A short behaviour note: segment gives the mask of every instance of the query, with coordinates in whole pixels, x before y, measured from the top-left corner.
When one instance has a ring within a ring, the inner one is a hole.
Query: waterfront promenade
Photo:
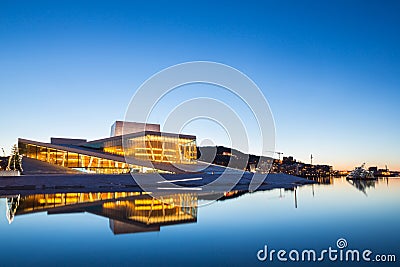
[[[79,192],[88,192],[125,191],[142,191],[141,187],[138,185],[130,174],[114,175],[78,174],[69,175],[61,174],[56,174],[52,175],[25,175],[17,177],[2,177],[0,180],[0,195],[8,195],[26,193],[30,193]],[[264,190],[280,188],[292,189],[297,186],[315,183],[306,179],[285,174],[269,174],[259,188]],[[185,187],[199,188],[216,180],[220,176],[215,174],[164,174],[163,177],[168,180],[183,180],[180,182],[174,182],[174,184]],[[248,190],[252,174],[246,172],[231,190]],[[147,186],[151,186],[150,182],[160,178],[155,174],[136,174],[139,176],[144,177],[150,181]],[[225,185],[216,183],[212,188],[216,191],[220,190],[224,192]],[[161,184],[154,184],[154,189],[161,187]],[[232,179],[238,179],[232,174],[226,174],[232,176]],[[194,180],[190,179],[198,178]]]

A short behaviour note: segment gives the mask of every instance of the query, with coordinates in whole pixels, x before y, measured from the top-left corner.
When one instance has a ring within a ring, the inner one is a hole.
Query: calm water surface
[[[242,194],[238,193],[207,206],[195,207],[203,201],[192,194],[166,196],[165,206],[145,195],[124,194],[74,194],[23,196],[12,205],[10,199],[0,198],[0,213],[3,217],[0,221],[0,254],[2,258],[0,266],[42,265],[72,266],[112,266],[116,265],[135,266],[319,266],[400,266],[400,178],[381,179],[371,184],[352,184],[340,178],[324,181],[332,183],[299,187],[294,191],[280,189]],[[260,262],[255,254],[266,245],[271,249],[297,250],[312,249],[319,251],[329,247],[336,248],[336,242],[340,237],[347,240],[348,249],[371,250],[375,254],[394,254],[397,258],[395,263],[359,263],[339,262],[301,263],[270,261]],[[167,201],[178,198],[190,207],[184,209],[170,205]],[[6,205],[10,205],[16,214],[10,225],[6,215]]]

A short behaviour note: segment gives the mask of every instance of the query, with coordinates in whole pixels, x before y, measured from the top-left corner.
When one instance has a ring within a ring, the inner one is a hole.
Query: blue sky
[[[314,154],[314,162],[330,164],[337,168],[350,168],[365,161],[370,165],[400,169],[399,121],[400,77],[400,7],[399,1],[267,1],[261,4],[256,1],[228,2],[197,1],[74,1],[0,1],[0,63],[1,121],[0,146],[8,151],[18,137],[48,141],[50,136],[79,137],[93,139],[109,136],[109,126],[117,119],[123,119],[126,108],[134,92],[147,78],[166,67],[187,61],[206,60],[227,64],[247,74],[261,89],[269,102],[276,123],[276,149],[308,163],[310,154]],[[214,132],[196,125],[194,134],[213,137]]]

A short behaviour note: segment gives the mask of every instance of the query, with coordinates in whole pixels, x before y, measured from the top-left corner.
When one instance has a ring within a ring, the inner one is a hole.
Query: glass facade
[[[117,174],[133,172],[155,172],[156,170],[149,168],[125,163],[124,161],[116,161],[84,154],[84,150],[80,153],[68,151],[68,148],[62,149],[56,149],[49,146],[40,145],[23,141],[20,140],[18,144],[21,155],[22,154],[29,158],[31,158],[68,168],[72,168],[83,172],[103,174]]]
[[[146,131],[123,136],[117,136],[89,142],[82,140],[78,143],[70,143],[74,139],[60,138],[52,138],[57,139],[57,143],[53,142],[50,144],[32,141],[23,139],[19,139],[19,148],[21,153],[27,157],[35,159],[68,168],[72,168],[83,172],[105,174],[116,174],[134,172],[175,172],[170,168],[158,166],[165,171],[153,169],[151,164],[142,163],[150,167],[135,165],[139,161],[148,161],[160,163],[167,163],[162,166],[175,163],[192,164],[196,163],[197,157],[196,137],[195,136]],[[136,159],[127,163],[124,156],[134,159]]]
[[[158,162],[181,163],[194,163],[197,157],[196,140],[175,136],[151,135],[146,135],[144,136],[134,137],[127,140],[126,152],[127,156],[132,156],[138,159],[155,161]]]
[[[122,141],[122,137],[115,138],[111,138],[104,140],[89,142],[87,147],[100,150],[104,152],[116,155],[133,157],[140,160],[148,160],[157,162],[178,163],[187,163],[185,164],[195,163],[197,156],[196,140],[195,137],[190,138],[177,135],[158,133],[160,134],[146,134],[137,136],[126,137],[126,147],[124,152]]]

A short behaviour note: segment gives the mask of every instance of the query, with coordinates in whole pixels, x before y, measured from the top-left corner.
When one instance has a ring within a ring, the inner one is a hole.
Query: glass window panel
[[[37,159],[43,161],[47,161],[47,148],[45,147],[39,146],[38,148],[38,152]]]
[[[27,157],[36,159],[37,157],[37,150],[36,152],[37,146],[35,145],[28,144],[27,149],[27,153],[26,155]]]
[[[56,158],[57,160],[56,156],[57,158],[56,154],[56,150],[54,149],[49,148],[48,151],[48,162],[52,164],[56,164]]]
[[[56,153],[56,164],[62,166],[66,166],[67,157],[67,153],[65,151],[57,150]]]
[[[79,167],[79,158],[77,153],[69,152],[68,153],[68,162],[67,167],[71,168],[75,168]]]

